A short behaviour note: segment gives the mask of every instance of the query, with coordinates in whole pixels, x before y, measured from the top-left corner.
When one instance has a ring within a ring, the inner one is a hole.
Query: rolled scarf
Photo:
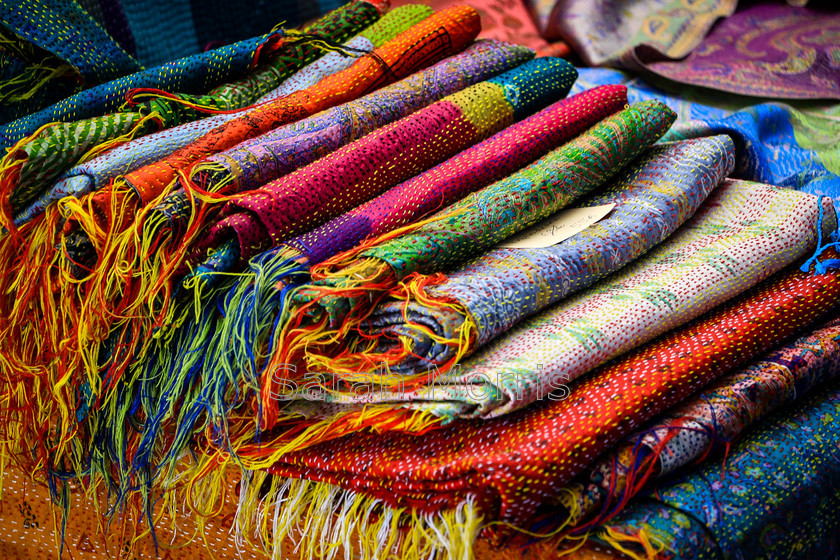
[[[825,390],[817,392],[796,407],[781,412],[751,433],[724,458],[657,488],[657,492],[646,499],[635,499],[625,512],[599,530],[598,539],[637,558],[680,559],[788,558],[793,559],[835,558],[840,551],[836,536],[840,526],[840,462],[836,459],[840,441],[840,385],[836,381]]]
[[[110,250],[107,245],[121,245],[112,237],[129,229],[138,208],[160,202],[159,198],[175,185],[176,174],[181,173],[186,177],[191,166],[201,159],[273,129],[351,100],[370,91],[391,83],[417,70],[464,49],[478,33],[480,25],[477,13],[467,6],[459,6],[436,14],[405,32],[372,53],[359,59],[349,68],[325,79],[314,86],[260,106],[212,130],[194,142],[175,152],[167,158],[129,173],[123,181],[116,181],[112,187],[86,197],[77,203],[71,200],[67,206],[70,218],[65,226],[66,240],[64,244],[70,258],[67,264],[71,274],[85,275],[99,257]]]
[[[275,353],[270,364],[298,364],[304,356],[310,367],[336,372],[341,371],[329,358],[333,341],[343,338],[397,282],[412,273],[429,273],[443,270],[484,251],[506,238],[536,223],[607,181],[667,130],[676,115],[660,103],[650,102],[635,105],[602,121],[571,142],[553,151],[536,162],[512,175],[468,196],[437,214],[425,223],[391,239],[336,256],[312,270],[315,282],[296,292],[289,305],[288,319],[278,331]],[[268,404],[274,380],[267,376],[263,386],[263,404]]]
[[[225,297],[223,313],[217,313],[215,299],[208,300],[199,317],[179,328],[173,342],[160,341],[144,362],[135,378],[160,382],[145,381],[140,391],[144,396],[145,428],[133,464],[136,469],[144,467],[152,449],[160,449],[157,432],[161,423],[171,418],[177,427],[174,443],[167,447],[166,461],[182,455],[181,446],[196,429],[196,419],[206,418],[216,441],[224,442],[227,422],[223,412],[247,401],[259,387],[256,373],[266,358],[264,346],[278,316],[283,292],[275,289],[277,282],[290,279],[288,271],[271,276],[271,270],[288,268],[287,258],[309,257],[315,262],[347,245],[355,244],[367,235],[384,233],[422,217],[424,213],[453,202],[466,194],[514,171],[624,106],[624,88],[597,88],[573,98],[561,101],[457,155],[436,167],[401,184],[374,200],[252,261],[252,272],[236,282]],[[191,379],[202,380],[197,390],[191,386]],[[521,144],[523,138],[534,138],[533,142]],[[309,242],[324,238],[331,242]],[[244,391],[241,384],[243,378],[247,379]]]
[[[621,442],[596,462],[585,479],[558,493],[558,501],[571,512],[575,512],[574,524],[587,523],[574,531],[579,533],[618,514],[627,502],[653,480],[703,460],[711,453],[726,447],[753,426],[758,426],[773,413],[806,396],[814,387],[840,378],[840,320],[834,319],[815,328],[803,336],[772,351],[743,369],[725,375],[709,386]],[[714,371],[722,371],[722,367],[715,363]]]
[[[220,340],[226,341],[212,360],[206,362],[210,369],[227,368],[230,374],[249,365],[253,373],[264,364],[264,345],[278,316],[282,313],[284,293],[276,288],[281,283],[286,284],[284,292],[309,279],[308,268],[342,251],[349,250],[367,238],[377,237],[414,222],[439,208],[448,206],[474,191],[513,173],[617,111],[626,105],[623,88],[606,87],[594,89],[558,102],[431,169],[397,186],[380,196],[311,231],[283,243],[279,247],[252,259],[247,275],[237,280],[225,298]],[[533,139],[522,143],[522,138]]]
[[[405,288],[377,308],[361,327],[363,339],[349,342],[347,351],[339,356],[343,368],[358,367],[360,372],[371,363],[385,364],[392,373],[412,376],[434,368],[447,372],[462,356],[469,354],[510,329],[521,320],[592,284],[638,258],[670,235],[693,214],[715,187],[730,174],[734,166],[734,146],[729,136],[716,136],[693,142],[676,143],[652,149],[604,191],[579,203],[582,208],[616,204],[607,217],[567,240],[546,248],[496,248],[446,276],[431,279],[421,276],[410,281]],[[364,358],[352,359],[355,352],[364,353]]]
[[[107,115],[98,115],[77,121],[47,125],[16,144],[0,164],[0,195],[8,194],[12,213],[18,212],[68,168],[133,137],[193,120],[201,116],[190,107],[168,98],[148,103],[146,107]],[[210,92],[210,100],[228,99],[223,109],[235,109],[246,105],[261,95],[273,89],[320,51],[312,45],[284,40],[284,48],[263,49],[260,55],[277,54],[275,65],[282,67],[282,72],[272,66],[260,67],[251,75],[231,84],[227,84]],[[354,34],[379,17],[379,13],[372,4],[365,2],[354,2],[329,14],[311,26],[313,30],[324,33],[324,37],[342,40]]]
[[[835,307],[840,290],[840,280],[835,269],[821,275],[794,269],[777,276],[699,320],[599,370],[578,384],[555,386],[551,397],[526,409],[488,420],[467,420],[420,435],[364,432],[287,454],[270,456],[263,441],[239,452],[247,469],[240,508],[242,532],[254,529],[247,524],[251,513],[276,516],[281,527],[294,527],[296,522],[307,523],[306,536],[288,535],[303,541],[301,549],[354,537],[354,532],[369,536],[370,524],[385,516],[394,527],[361,539],[372,548],[391,546],[390,536],[414,547],[417,538],[445,548],[456,540],[468,550],[481,522],[489,533],[498,529],[500,523],[525,528],[532,526],[539,505],[545,503],[603,452],[655,414],[682,400],[726,369],[753,359],[786,337],[806,327]],[[306,513],[312,500],[338,516]],[[281,478],[272,480],[262,469],[273,462],[267,472]],[[370,518],[367,507],[377,514]],[[729,210],[743,210],[739,204]]]
[[[76,166],[65,172],[52,188],[15,217],[14,223],[18,227],[41,213],[48,204],[66,196],[80,197],[100,188],[119,175],[124,175],[168,156],[220,125],[237,117],[241,112],[229,112],[185,123],[154,133],[146,135],[113,148],[92,160]],[[367,52],[380,46],[415,23],[432,14],[428,7],[420,5],[411,5],[394,9],[354,38],[355,43],[345,45],[361,52]],[[263,103],[311,86],[325,77],[336,73],[352,65],[356,58],[342,53],[331,52],[294,74],[275,89],[259,99],[256,103]]]
[[[219,221],[210,228],[198,246],[198,251],[218,246],[228,239],[235,238],[240,260],[246,262],[253,256],[321,223],[456,154],[542,108],[552,101],[565,96],[576,75],[573,67],[563,59],[539,58],[491,79],[454,94],[390,125],[381,128],[308,166],[227,203],[219,217]]]

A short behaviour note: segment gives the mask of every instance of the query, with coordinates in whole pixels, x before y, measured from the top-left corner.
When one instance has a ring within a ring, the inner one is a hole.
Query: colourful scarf
[[[590,285],[635,260],[669,236],[696,211],[712,190],[731,172],[734,165],[734,146],[728,136],[717,136],[693,142],[682,142],[651,150],[609,188],[579,204],[582,209],[616,203],[606,218],[563,242],[543,248],[496,248],[446,276],[430,279],[420,276],[379,306],[361,326],[363,341],[349,340],[346,357],[357,351],[364,353],[366,362],[357,362],[360,367],[376,361],[386,365],[391,372],[411,376],[432,368],[447,371],[462,358],[507,331],[523,319]]]
[[[122,105],[129,90],[136,88],[152,88],[168,91],[205,91],[227,81],[243,75],[254,66],[256,62],[284,44],[277,32],[240,42],[203,53],[176,60],[93,87],[69,97],[38,112],[30,114],[0,127],[1,148],[7,148],[34,134],[38,129],[50,123],[92,118],[116,111]]]
[[[782,186],[833,198],[836,209],[840,213],[840,146],[835,140],[840,134],[840,104],[828,105],[815,102],[798,102],[794,105],[776,103],[751,104],[757,101],[752,99],[715,96],[681,87],[679,96],[651,86],[627,74],[611,70],[582,68],[571,93],[606,84],[624,84],[628,86],[628,98],[631,103],[652,99],[660,100],[678,113],[678,121],[662,140],[671,141],[728,133],[735,141],[737,151],[735,177]]]
[[[254,514],[277,519],[282,535],[303,541],[303,551],[360,533],[363,544],[379,551],[402,536],[404,545],[455,546],[467,551],[480,527],[491,533],[501,525],[530,526],[538,506],[554,495],[597,456],[650,417],[683,399],[718,374],[712,363],[728,369],[749,360],[833,309],[840,294],[840,278],[835,270],[823,275],[793,270],[772,279],[701,320],[679,330],[596,372],[579,384],[558,386],[550,398],[501,418],[465,420],[421,435],[361,433],[275,458],[269,472],[281,478],[272,479],[261,471],[245,472],[240,503],[240,531],[252,531]],[[249,469],[262,469],[273,460],[264,442],[252,446],[243,465]],[[286,528],[306,522],[307,530],[303,536],[290,535]],[[326,513],[312,511],[316,504]],[[385,528],[377,523],[385,517]]]
[[[840,465],[837,458],[840,441],[840,386],[835,382],[796,407],[782,412],[750,434],[723,461],[719,460],[661,487],[649,498],[635,500],[625,512],[602,528],[598,538],[635,558],[654,558],[666,560],[689,559],[783,558],[790,559],[836,558],[840,552],[836,536],[840,528]]]
[[[270,101],[313,86],[323,79],[351,66],[357,57],[376,49],[419,22],[431,16],[435,12],[429,6],[421,4],[410,4],[394,8],[389,11],[378,21],[349,41],[337,52],[330,52],[298,71],[274,90],[261,98],[260,102]],[[356,54],[348,57],[347,53]]]
[[[256,108],[245,115],[231,121],[207,134],[197,141],[161,161],[127,175],[126,179],[142,202],[147,204],[158,196],[175,178],[178,170],[188,169],[197,161],[278,127],[352,100],[404,77],[441,59],[462,51],[475,37],[479,30],[478,16],[471,7],[462,6],[438,13],[414,26],[373,52],[360,58],[349,68],[323,80],[314,86]]]
[[[659,103],[651,102],[636,105],[608,118],[573,141],[555,150],[528,167],[469,196],[439,213],[427,223],[393,239],[339,255],[312,270],[317,281],[296,292],[288,310],[286,322],[277,331],[276,351],[268,367],[275,368],[277,364],[298,364],[305,357],[310,367],[332,372],[344,372],[343,364],[330,359],[328,353],[334,350],[332,340],[340,340],[365,317],[377,302],[402,279],[415,272],[423,274],[443,270],[486,250],[507,237],[540,221],[608,180],[665,132],[673,120],[674,114]],[[263,409],[269,411],[270,396],[274,391],[273,384],[279,380],[263,376]],[[361,371],[375,371],[379,364],[371,364]]]
[[[721,445],[728,446],[751,426],[758,425],[772,413],[803,397],[819,384],[831,381],[840,376],[840,320],[835,319],[788,344],[782,346],[741,370],[722,376],[713,384],[647,425],[637,433],[624,439],[612,450],[598,460],[586,479],[559,493],[558,498],[567,509],[576,513],[573,525],[597,513],[596,519],[586,519],[588,528],[615,515],[630,498],[639,493],[650,479],[661,477],[704,459]],[[715,363],[712,370],[716,373],[724,370],[723,364]]]

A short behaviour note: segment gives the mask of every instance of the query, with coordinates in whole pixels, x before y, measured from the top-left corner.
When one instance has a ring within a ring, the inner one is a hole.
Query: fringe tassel
[[[649,530],[642,528],[636,535],[630,535],[618,532],[609,527],[603,527],[597,534],[597,539],[617,550],[623,554],[635,560],[655,560],[662,551],[666,549],[665,541]],[[642,549],[644,555],[639,554],[636,549],[630,549],[625,544],[630,544]]]
[[[246,469],[268,469],[286,454],[367,429],[377,432],[404,432],[419,436],[441,426],[442,419],[425,410],[397,409],[385,406],[370,406],[357,411],[348,411],[323,420],[306,420],[297,415],[289,415],[279,418],[272,433],[279,434],[274,437],[261,439],[251,419],[247,418],[247,426],[237,428],[242,431],[232,439],[230,450]]]
[[[400,384],[409,387],[428,383],[438,376],[447,372],[464,357],[474,350],[478,327],[474,319],[464,306],[447,298],[435,298],[427,293],[428,288],[442,283],[447,279],[442,273],[429,276],[415,274],[388,293],[388,300],[401,303],[404,325],[439,344],[454,348],[451,357],[444,362],[414,375],[400,375]],[[395,341],[380,331],[369,333],[358,327],[354,332],[356,336],[347,343],[346,348],[334,357],[314,357],[311,361],[320,370],[335,372],[349,381],[354,381],[353,372],[370,372],[383,367],[390,368],[399,365],[411,356],[416,356],[413,352],[413,338],[403,336]],[[448,309],[463,318],[454,338],[447,338],[412,320],[408,314],[408,305],[413,302],[430,309]],[[379,350],[385,346],[387,350]]]
[[[371,559],[398,557],[408,560],[435,559],[473,560],[472,546],[479,529],[481,518],[471,499],[464,501],[456,510],[427,514],[392,508],[376,499],[326,483],[303,480],[276,478],[263,471],[255,471],[243,478],[235,523],[237,539],[253,544],[277,560],[287,558],[286,542],[295,544],[294,552],[303,558],[331,560],[341,557]]]

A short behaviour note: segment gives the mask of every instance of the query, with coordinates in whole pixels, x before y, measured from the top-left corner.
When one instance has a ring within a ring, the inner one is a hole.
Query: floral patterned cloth
[[[687,560],[759,558],[780,558],[793,559],[836,558],[840,552],[840,541],[836,537],[840,527],[840,386],[835,382],[831,387],[813,395],[795,408],[780,412],[774,419],[760,426],[735,447],[728,457],[692,471],[674,482],[661,484],[647,499],[636,499],[629,508],[605,526],[611,532],[600,537],[620,550],[637,550],[635,546],[641,539],[660,551],[656,557],[665,560]]]

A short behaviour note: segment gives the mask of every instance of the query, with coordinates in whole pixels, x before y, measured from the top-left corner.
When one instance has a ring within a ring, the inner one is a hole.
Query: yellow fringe
[[[643,528],[635,535],[627,535],[616,531],[609,527],[603,527],[598,534],[599,539],[608,544],[623,554],[635,560],[655,560],[658,556],[666,547],[663,541],[647,530]],[[638,545],[644,550],[644,556],[639,555],[636,551],[630,549],[624,546],[625,543],[630,543]]]
[[[290,541],[301,558],[331,560],[344,555],[366,559],[399,557],[408,560],[435,559],[473,560],[473,543],[480,527],[481,517],[471,500],[467,500],[454,510],[431,514],[422,514],[386,506],[379,500],[323,482],[273,477],[264,471],[245,471],[240,488],[240,500],[235,520],[237,542],[245,541],[278,560],[288,557],[283,547]],[[250,535],[256,535],[258,542],[251,542]],[[263,494],[267,480],[269,485],[267,494]]]

